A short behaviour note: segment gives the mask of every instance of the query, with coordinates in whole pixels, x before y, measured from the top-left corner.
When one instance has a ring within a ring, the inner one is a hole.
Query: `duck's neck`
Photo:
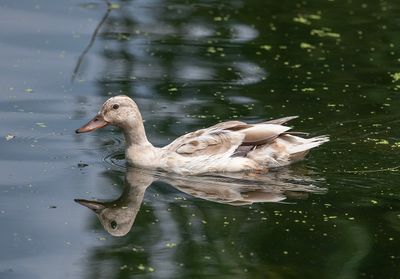
[[[130,165],[134,165],[149,168],[159,167],[160,155],[159,148],[154,147],[147,139],[142,119],[138,113],[135,117],[134,117],[122,127],[124,134],[126,142],[125,155],[126,162]]]
[[[143,123],[142,118],[136,116],[136,118],[126,122],[121,128],[122,128],[125,137],[126,145],[127,148],[134,146],[151,147],[153,147],[151,143],[148,141]]]

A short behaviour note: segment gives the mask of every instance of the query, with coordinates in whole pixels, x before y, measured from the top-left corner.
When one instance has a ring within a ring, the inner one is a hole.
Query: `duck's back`
[[[186,165],[181,167],[186,169],[191,173],[244,171],[253,169],[258,170],[284,166],[303,159],[310,149],[316,147],[329,140],[328,136],[322,136],[306,139],[296,135],[297,133],[288,131],[292,128],[282,125],[288,121],[297,117],[287,117],[256,124],[250,124],[238,121],[234,121],[222,122],[211,127],[193,132],[180,137],[167,146],[162,149],[168,151],[175,160],[176,165],[174,169],[179,168],[179,164]]]

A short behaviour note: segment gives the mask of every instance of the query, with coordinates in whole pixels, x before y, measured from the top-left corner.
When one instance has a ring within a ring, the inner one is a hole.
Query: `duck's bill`
[[[96,117],[95,117],[87,123],[75,131],[77,133],[81,133],[90,132],[106,126],[107,124],[108,126],[108,122],[104,120],[104,118],[100,115],[96,115]]]
[[[74,199],[74,201],[96,212],[100,212],[101,210],[105,208],[105,206],[99,202],[86,200],[82,199]]]

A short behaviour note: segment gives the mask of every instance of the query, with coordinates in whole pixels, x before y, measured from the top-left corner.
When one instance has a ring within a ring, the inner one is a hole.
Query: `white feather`
[[[305,139],[305,142],[301,144],[288,148],[288,152],[289,154],[293,154],[306,151],[321,145],[322,144],[329,141],[329,137],[327,136],[318,136],[313,138],[307,139]]]

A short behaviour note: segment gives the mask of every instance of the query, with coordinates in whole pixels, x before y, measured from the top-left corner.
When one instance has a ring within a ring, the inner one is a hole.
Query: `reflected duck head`
[[[127,207],[119,205],[118,203],[108,202],[103,202],[93,201],[81,199],[75,199],[75,203],[76,202],[92,210],[97,216],[105,230],[109,233],[114,236],[123,236],[127,234],[130,230],[134,222],[137,211],[131,211],[127,209]]]

